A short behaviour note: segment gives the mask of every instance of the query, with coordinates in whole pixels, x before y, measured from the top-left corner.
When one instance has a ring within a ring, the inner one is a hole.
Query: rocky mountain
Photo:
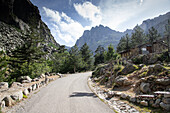
[[[148,33],[148,29],[150,29],[151,27],[155,27],[153,28],[157,29],[158,33],[162,34],[160,35],[163,36],[165,30],[165,26],[168,22],[169,19],[170,21],[170,12],[169,12],[163,15],[161,15],[152,19],[150,19],[143,21],[143,23],[139,26],[145,31],[143,32]]]
[[[76,44],[79,48],[85,43],[87,43],[92,51],[94,52],[99,45],[103,46],[105,49],[110,44],[114,45],[114,48],[116,48],[116,47],[119,42],[120,38],[126,34],[127,33],[131,35],[131,34],[133,31],[132,29],[128,29],[124,32],[120,32],[113,30],[108,27],[105,27],[101,25],[99,26],[94,27],[90,30],[88,30],[84,31],[83,35],[77,40]],[[160,15],[160,16],[153,19],[150,19],[143,21],[144,22],[140,25],[139,26],[145,31],[143,32],[148,33],[148,28],[149,30],[152,26],[156,28],[161,35],[163,36],[165,30],[165,26],[168,22],[168,19],[170,19],[170,12],[168,12],[168,13],[164,15]]]
[[[39,45],[42,45],[43,47],[45,49],[43,50],[48,52],[48,58],[51,54],[51,53],[55,51],[55,50],[52,46],[48,46],[50,43],[50,45],[54,45],[58,47],[60,46],[54,39],[54,37],[52,36],[50,31],[46,24],[41,20],[41,17],[38,8],[32,4],[30,0],[0,0],[0,48],[2,48],[9,52],[17,46],[27,42],[23,42],[23,38],[32,33],[36,33],[36,36],[40,36],[43,40],[44,38],[44,42]]]
[[[99,25],[99,26],[94,27],[93,26],[91,30],[88,30],[84,31],[83,35],[77,40],[76,44],[79,48],[85,43],[87,43],[88,44],[90,49],[94,52],[99,45],[103,46],[104,48],[108,48],[106,47],[110,44],[114,44],[113,45],[115,48],[118,43],[120,39],[124,34],[125,36],[125,33],[120,32],[113,30],[108,27],[104,27],[103,25]]]

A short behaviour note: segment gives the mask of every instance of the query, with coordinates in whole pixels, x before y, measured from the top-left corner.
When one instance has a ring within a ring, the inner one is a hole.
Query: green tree
[[[37,63],[43,63],[44,61],[43,57],[45,56],[45,52],[43,52],[42,47],[40,44],[44,42],[43,41],[39,36],[34,33],[33,33],[29,35],[28,34],[25,38],[24,36],[23,39],[25,43],[22,45],[18,47],[14,50],[13,50],[11,55],[10,56],[10,63],[14,70],[13,77],[14,78],[16,78],[20,76],[31,76],[32,71],[31,66],[32,64]]]
[[[160,38],[160,34],[158,34],[157,30],[153,27],[152,27],[149,29],[149,33],[147,35],[148,39],[151,44],[154,44],[152,43]]]
[[[133,33],[132,34],[131,39],[132,45],[133,47],[137,46],[146,42],[145,33],[144,35],[144,30],[137,25],[135,28]]]
[[[121,51],[130,49],[131,43],[130,37],[127,33],[126,36],[121,37],[121,38],[117,47],[117,52],[120,52]]]
[[[86,70],[84,71],[89,70],[92,68],[93,64],[93,59],[92,55],[93,55],[91,52],[91,50],[89,50],[89,47],[86,42],[81,48],[80,51],[82,58],[82,59],[84,63],[84,69],[82,70]]]
[[[94,55],[95,59],[94,65],[95,65],[99,64],[104,63],[104,55],[105,51],[104,47],[103,47],[100,45],[99,45],[96,50],[95,53],[95,57]]]
[[[170,20],[168,20],[168,24],[165,25],[165,33],[164,34],[167,39],[168,51],[169,53],[170,51]],[[169,57],[170,57],[170,56],[169,55]]]
[[[106,61],[115,60],[117,59],[115,58],[119,55],[115,52],[113,45],[110,44],[108,47],[108,51],[106,52],[106,56],[105,57]]]
[[[80,70],[83,66],[81,55],[78,49],[77,45],[76,45],[72,47],[69,52],[70,56],[69,57],[69,63],[70,67],[69,65],[70,71],[75,73],[75,72],[79,71],[79,68]]]

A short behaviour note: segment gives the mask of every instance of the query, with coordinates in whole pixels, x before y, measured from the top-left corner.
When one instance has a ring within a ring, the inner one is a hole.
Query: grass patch
[[[27,96],[23,94],[23,98],[27,99],[28,97]]]
[[[0,106],[0,113],[2,113],[2,108]]]

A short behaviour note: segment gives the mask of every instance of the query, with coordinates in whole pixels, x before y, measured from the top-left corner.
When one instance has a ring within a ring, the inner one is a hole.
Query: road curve
[[[23,106],[16,110],[16,113],[114,113],[114,111],[110,109],[107,105],[100,101],[101,100],[97,98],[94,93],[92,93],[87,84],[87,79],[91,72],[89,72],[85,73],[71,74],[70,75],[57,80],[51,83],[46,87],[42,88],[41,89],[37,94],[31,95],[33,96],[29,99],[27,101]]]

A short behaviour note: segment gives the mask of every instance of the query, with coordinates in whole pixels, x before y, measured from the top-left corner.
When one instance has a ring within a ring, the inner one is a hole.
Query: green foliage
[[[24,99],[29,98],[27,96],[23,94],[23,98],[26,98]]]
[[[165,61],[166,62],[170,62],[169,54],[168,51],[166,51],[164,52],[159,55],[158,56],[158,60],[162,62]]]
[[[154,44],[152,43],[160,38],[160,34],[158,34],[157,30],[153,27],[152,27],[149,29],[149,33],[147,35],[148,39],[151,44]]]
[[[147,76],[147,72],[144,72],[138,76],[140,77],[143,78],[141,77],[146,77]]]
[[[82,57],[82,59],[84,66],[82,70],[86,70],[84,71],[88,70],[91,70],[93,65],[93,55],[92,57],[93,53],[92,55],[91,50],[89,50],[89,47],[86,43],[81,47],[80,52],[80,53]]]
[[[133,68],[134,66],[137,71],[139,68],[137,65],[133,65]]]
[[[1,51],[0,52],[0,82],[2,82],[7,78],[5,76],[8,69],[7,64],[7,56],[3,50]]]
[[[137,25],[135,28],[133,33],[132,34],[131,38],[132,46],[134,47],[138,45],[142,44],[146,42],[145,33],[144,35],[144,30],[142,29]]]
[[[118,55],[115,51],[113,46],[111,44],[108,46],[108,50],[105,55],[107,55],[105,57],[106,61],[115,60],[116,60],[116,59]]]
[[[135,64],[142,64],[143,63],[143,59],[142,56],[136,56],[136,57],[132,59],[132,62]]]
[[[94,64],[97,65],[103,63],[104,63],[104,59],[105,55],[104,56],[105,50],[101,45],[99,45],[95,52],[95,57],[94,55],[95,59],[95,60]]]
[[[122,50],[127,50],[131,48],[131,42],[130,37],[127,33],[126,36],[121,37],[121,38],[117,47],[117,52],[124,51]]]

